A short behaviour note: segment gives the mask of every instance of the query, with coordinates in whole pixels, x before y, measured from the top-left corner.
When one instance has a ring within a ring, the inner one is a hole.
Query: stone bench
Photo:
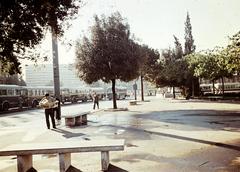
[[[65,125],[70,127],[77,126],[86,125],[87,123],[87,115],[91,112],[87,111],[85,112],[81,112],[74,114],[70,114],[64,115],[61,117],[65,118]]]
[[[137,101],[135,100],[131,100],[133,101],[129,101],[129,105],[137,105]]]
[[[124,140],[99,140],[95,141],[69,141],[65,142],[43,143],[20,144],[13,145],[5,148],[0,149],[0,156],[17,156],[17,172],[25,172],[35,170],[33,166],[33,155],[40,154],[57,154],[59,159],[59,166],[60,172],[66,172],[71,165],[71,153],[90,152],[101,152],[101,166],[103,171],[107,171],[109,164],[109,151],[119,151],[124,150]]]

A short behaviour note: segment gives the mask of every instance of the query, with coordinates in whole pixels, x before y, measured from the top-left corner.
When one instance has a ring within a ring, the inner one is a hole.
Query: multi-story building
[[[24,76],[27,86],[35,87],[36,86],[52,86],[54,85],[53,80],[53,65],[51,64],[40,64],[36,65],[26,65],[25,67]],[[78,78],[76,74],[76,70],[73,64],[59,64],[60,86],[63,87],[67,88],[76,87],[100,87],[104,88],[105,93],[107,89],[113,85],[110,83],[105,83],[101,81],[99,81],[90,85],[88,85],[83,81]],[[137,86],[137,95],[141,95],[141,87],[140,80],[138,79],[133,81],[127,82],[122,82],[118,80],[116,82],[116,86],[119,87],[126,87],[129,93],[129,95],[133,94],[134,90],[133,91],[133,86],[136,82]],[[144,91],[145,95],[155,95],[156,93],[156,88],[154,87],[149,83],[145,81],[144,82]]]
[[[26,65],[25,68],[25,79],[27,86],[53,86],[53,65],[51,64],[40,64],[36,65]],[[85,82],[82,81],[77,77],[75,67],[74,68],[73,64],[61,64],[59,65],[60,85],[62,87],[78,87],[85,86]]]

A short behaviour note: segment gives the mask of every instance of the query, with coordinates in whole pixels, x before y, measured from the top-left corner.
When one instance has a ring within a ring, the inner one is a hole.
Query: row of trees
[[[201,78],[212,81],[214,89],[214,82],[220,78],[222,82],[222,91],[224,95],[224,78],[228,78],[233,76],[233,74],[238,74],[240,70],[240,32],[239,32],[231,37],[229,45],[225,47],[216,47],[212,50],[207,50],[196,53],[195,48],[194,42],[191,31],[192,27],[191,26],[189,14],[187,14],[187,18],[185,24],[185,48],[183,53],[181,45],[176,37],[174,35],[175,42],[175,46],[173,50],[169,49],[164,51],[162,54],[165,60],[163,61],[161,69],[156,79],[156,85],[161,86],[182,87],[186,94],[189,94],[195,96],[199,95],[200,92],[199,87],[199,78]],[[189,93],[186,93],[187,89]]]
[[[170,48],[163,50],[161,54],[162,56],[160,63],[158,65],[158,71],[155,77],[155,82],[158,87],[162,87],[166,86],[173,87],[173,95],[175,99],[175,87],[182,87],[184,95],[189,94],[196,95],[199,88],[198,78],[194,75],[193,70],[187,62],[186,59],[187,56],[194,53],[196,48],[192,34],[192,28],[189,15],[187,12],[187,15],[185,23],[185,36],[184,51],[181,44],[178,38],[174,35],[173,34],[174,42],[174,48]]]
[[[101,80],[107,83],[112,83],[113,103],[113,108],[117,108],[115,93],[116,80],[127,82],[133,80],[137,78],[141,75],[149,79],[152,79],[154,75],[156,65],[159,58],[158,52],[152,49],[145,45],[141,45],[136,42],[130,32],[130,28],[127,22],[122,17],[119,12],[117,12],[108,17],[103,16],[100,18],[97,16],[94,17],[95,22],[91,29],[91,37],[85,37],[77,42],[76,47],[76,68],[78,72],[78,76],[86,82],[86,83],[91,84],[96,81]]]
[[[115,84],[117,79],[127,82],[139,77],[154,83],[158,87],[162,87],[169,86],[174,88],[177,87],[181,87],[186,95],[199,95],[199,78],[209,79],[213,81],[220,78],[226,77],[230,77],[234,72],[239,71],[240,65],[239,54],[240,52],[239,33],[235,35],[231,38],[231,44],[225,48],[217,48],[199,53],[195,53],[196,48],[192,34],[192,28],[189,14],[187,14],[185,25],[185,38],[184,51],[178,38],[174,35],[174,48],[165,49],[161,53],[161,57],[159,52],[145,45],[138,44],[130,34],[130,28],[127,22],[123,19],[121,15],[117,12],[108,17],[103,16],[100,18],[95,15],[95,23],[91,28],[91,35],[89,38],[85,37],[77,42],[76,49],[76,67],[79,77],[90,84],[99,80],[102,80],[107,83],[111,82],[113,95],[115,95]],[[113,107],[117,108],[115,96],[113,99]]]
[[[192,66],[194,75],[197,77],[203,78],[212,81],[213,85],[213,89],[214,87],[214,82],[219,79],[221,79],[222,83],[222,91],[224,95],[224,78],[229,78],[233,76],[235,74],[239,74],[240,68],[240,32],[237,33],[230,38],[230,43],[228,46],[224,47],[216,47],[212,50],[208,50],[198,53],[193,53],[186,57],[187,61],[190,66]]]
[[[189,88],[193,91],[197,84],[197,79],[193,73],[193,69],[190,69],[185,57],[190,54],[194,53],[195,49],[194,40],[192,34],[192,29],[189,14],[187,14],[187,18],[185,24],[185,41],[184,52],[180,42],[176,36],[174,36],[175,44],[174,49],[168,49],[163,51],[162,54],[163,59],[160,59],[160,54],[158,51],[151,48],[146,45],[141,45],[136,42],[130,32],[130,28],[128,24],[117,11],[109,17],[102,16],[100,19],[98,16],[94,16],[95,22],[91,29],[91,34],[89,38],[85,37],[77,42],[76,49],[76,67],[79,77],[89,84],[101,80],[107,83],[112,82],[113,102],[113,107],[117,109],[115,94],[115,85],[117,79],[127,82],[137,78],[140,76],[141,80],[144,79],[153,83],[160,87],[168,86],[175,87]]]
[[[190,88],[190,90],[194,90],[197,80],[184,57],[194,52],[195,48],[189,14],[187,14],[187,18],[185,24],[185,41],[184,52],[180,42],[176,36],[174,36],[175,44],[174,49],[168,49],[163,51],[162,54],[163,59],[160,59],[160,54],[158,51],[151,48],[146,45],[139,45],[130,34],[130,28],[128,24],[117,11],[109,17],[102,16],[101,18],[95,15],[95,22],[91,29],[91,35],[89,38],[85,37],[77,42],[76,49],[76,67],[79,77],[90,84],[99,80],[101,80],[107,83],[111,82],[113,95],[115,96],[115,83],[117,79],[127,82],[139,77],[155,84],[159,87],[169,86],[174,87]],[[115,97],[113,97],[113,107],[117,108]]]

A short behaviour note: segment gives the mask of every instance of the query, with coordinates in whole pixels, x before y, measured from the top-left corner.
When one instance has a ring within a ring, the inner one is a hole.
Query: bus
[[[19,107],[21,108],[24,104],[25,103],[24,101],[25,99],[22,94],[23,94],[22,87],[17,85],[9,85],[1,84],[0,87],[0,110],[2,111],[6,111],[10,108],[14,108]]]
[[[54,91],[53,87],[49,86],[40,86],[36,87],[38,86],[33,87],[25,86],[21,89],[23,89],[25,94],[24,93],[24,97],[27,97],[27,101],[28,107],[32,107],[33,108],[37,107],[38,104],[45,94],[48,93],[52,96],[54,95]]]
[[[224,83],[224,93],[240,93],[240,83],[238,82],[228,82]],[[213,84],[200,84],[200,88],[202,93],[203,93],[203,95],[210,93],[213,93]],[[215,94],[222,94],[223,92],[222,83],[215,83],[214,86]]]
[[[64,105],[65,102],[77,103],[79,101],[85,102],[89,100],[90,99],[89,94],[89,92],[87,88],[83,87],[72,87],[68,88],[61,88],[61,101]]]
[[[127,96],[127,87],[121,87],[117,86],[115,87],[116,99],[118,100],[125,99]],[[110,87],[108,88],[107,89],[107,98],[110,100],[112,100],[113,96],[112,92],[112,88]]]
[[[54,96],[54,90],[53,86],[36,86],[34,87],[28,86],[8,85],[0,84],[0,111],[6,111],[10,109],[11,108],[16,108],[29,107],[33,108],[37,107],[40,101],[44,96],[47,92],[51,95],[49,96]],[[60,90],[60,100],[63,105],[65,102],[76,103],[80,101],[85,102],[92,99],[91,95],[94,91],[98,94],[100,99],[103,99],[105,95],[104,90],[104,89],[99,87],[95,88],[90,87],[71,87],[69,88],[65,87],[61,87]]]

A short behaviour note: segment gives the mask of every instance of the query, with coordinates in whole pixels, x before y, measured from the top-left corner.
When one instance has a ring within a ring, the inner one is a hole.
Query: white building
[[[29,65],[25,66],[25,79],[27,86],[53,86],[53,65],[51,64],[38,64],[37,66],[35,65]],[[73,87],[77,86],[78,87],[85,86],[85,83],[78,78],[76,74],[76,70],[73,64],[59,64],[60,85],[62,87]]]

